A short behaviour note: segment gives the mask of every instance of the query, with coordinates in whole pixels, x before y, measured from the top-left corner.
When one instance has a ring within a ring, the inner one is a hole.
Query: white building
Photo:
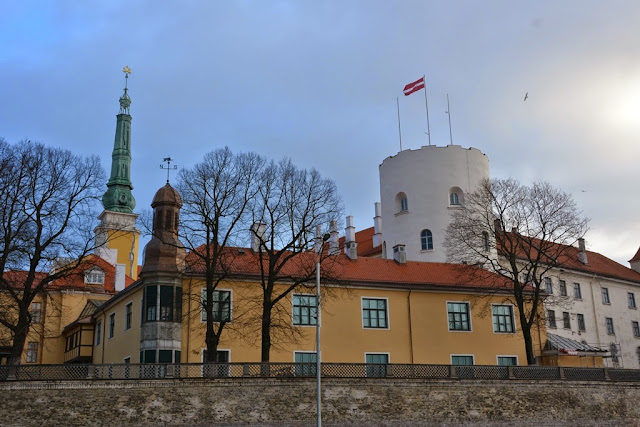
[[[450,212],[464,205],[464,195],[475,189],[483,179],[489,179],[489,161],[486,155],[474,148],[463,148],[457,144],[444,147],[424,146],[416,150],[405,150],[386,158],[379,167],[381,212],[376,205],[376,223],[381,230],[375,229],[377,235],[381,231],[382,254],[383,258],[393,258],[392,249],[398,245],[404,245],[408,260],[435,262],[446,262],[446,252],[443,246],[446,228],[450,221]],[[381,244],[378,239],[374,243]]]
[[[446,228],[450,222],[452,210],[463,208],[465,195],[476,188],[482,179],[489,178],[490,174],[488,157],[476,149],[453,145],[444,147],[424,146],[417,150],[405,150],[386,158],[380,166],[380,202],[375,205],[374,227],[355,233],[358,255],[394,258],[393,248],[404,250],[407,261],[446,262],[446,252],[443,246]],[[580,248],[570,248],[568,261],[560,268],[556,269],[546,278],[549,296],[545,303],[549,333],[609,351],[608,365],[629,368],[640,368],[640,313],[637,308],[640,296],[640,249],[630,261],[632,268],[628,268],[596,252],[586,251],[582,240]]]

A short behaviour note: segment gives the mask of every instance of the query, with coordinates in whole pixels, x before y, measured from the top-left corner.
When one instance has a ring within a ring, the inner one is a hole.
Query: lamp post
[[[321,410],[321,364],[320,341],[320,323],[321,319],[320,302],[320,263],[322,251],[324,243],[329,239],[330,235],[327,233],[323,235],[322,240],[318,239],[316,246],[316,371],[317,405],[317,427],[321,427],[322,423]],[[320,237],[320,227],[318,226],[316,235]]]

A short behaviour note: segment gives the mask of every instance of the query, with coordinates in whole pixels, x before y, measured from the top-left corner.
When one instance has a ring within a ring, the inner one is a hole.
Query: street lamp
[[[324,243],[330,238],[330,233],[325,233],[320,241],[319,237],[321,233],[321,226],[317,226],[316,231],[317,240],[316,241],[316,319],[316,370],[317,402],[317,426],[321,427],[322,423],[321,410],[321,364],[320,341],[320,322],[321,318],[320,303],[320,263],[322,251]]]

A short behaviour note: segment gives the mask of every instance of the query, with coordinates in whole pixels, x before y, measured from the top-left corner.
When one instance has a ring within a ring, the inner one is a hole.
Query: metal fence
[[[204,363],[202,364],[102,364],[98,365],[82,364],[0,366],[0,381],[112,380],[179,378],[231,378],[235,379],[252,378],[295,378],[316,377],[316,363]],[[594,381],[631,381],[640,382],[640,370],[605,368],[581,368],[538,366],[464,366],[442,365],[325,363],[321,367],[322,378],[383,378],[416,379],[517,380],[571,380]]]

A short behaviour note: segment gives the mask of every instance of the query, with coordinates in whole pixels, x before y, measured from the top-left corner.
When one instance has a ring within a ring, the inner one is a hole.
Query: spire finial
[[[167,165],[166,167],[161,164],[160,167],[160,168],[164,170],[166,169],[167,171],[167,184],[169,184],[169,178],[170,170],[177,170],[177,165],[174,165],[172,169],[171,165],[171,161],[173,161],[174,160],[170,157],[167,157],[163,159],[163,163],[167,163]]]
[[[128,95],[128,89],[127,85],[129,74],[133,73],[128,65],[122,68],[122,70],[125,75],[125,84],[124,93],[120,100],[120,114],[129,114],[129,108],[131,103],[131,99]]]

